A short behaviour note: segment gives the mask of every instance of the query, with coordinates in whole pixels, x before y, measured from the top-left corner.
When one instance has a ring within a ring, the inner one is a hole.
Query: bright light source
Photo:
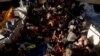
[[[98,45],[98,44],[100,40],[99,37],[100,39],[100,32],[99,34],[98,30],[94,29],[96,28],[91,25],[89,30],[88,33],[87,38],[89,38],[93,36],[93,41],[91,40],[89,41],[92,41],[94,45]]]

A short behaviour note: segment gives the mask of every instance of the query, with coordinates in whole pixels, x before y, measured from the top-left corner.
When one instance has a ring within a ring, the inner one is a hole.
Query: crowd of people
[[[51,55],[58,56],[62,56],[66,49],[67,48],[72,48],[74,43],[76,44],[75,41],[76,43],[81,36],[82,35],[81,32],[84,28],[83,28],[84,26],[82,25],[85,20],[84,17],[81,16],[84,10],[83,7],[85,5],[80,5],[79,2],[75,2],[72,9],[71,7],[70,10],[65,5],[65,3],[58,3],[54,2],[56,3],[51,3],[47,5],[43,4],[38,4],[37,7],[33,8],[31,7],[33,6],[29,6],[32,8],[29,8],[29,13],[27,18],[26,19],[25,24],[25,28],[27,31],[25,32],[29,34],[28,37],[25,37],[31,39],[32,43],[34,39],[34,41],[40,41],[38,42],[45,43],[47,46],[47,48],[44,55],[48,55],[46,56],[50,55],[53,56]],[[84,41],[86,37],[84,37],[82,38],[83,42],[84,42]],[[84,43],[80,44],[80,45],[84,45]],[[24,34],[23,34],[24,36],[26,35]],[[29,37],[30,36],[32,37]],[[28,42],[28,39],[27,40]]]
[[[16,56],[83,56],[81,55],[85,56],[89,56],[90,48],[88,47],[87,46],[88,43],[87,42],[86,34],[83,34],[82,31],[85,30],[85,21],[86,23],[85,17],[86,16],[82,15],[84,11],[83,6],[85,5],[81,4],[80,6],[80,2],[72,2],[71,5],[73,6],[69,7],[66,7],[66,3],[63,2],[59,3],[61,2],[57,3],[59,2],[55,2],[51,3],[37,4],[37,6],[30,5],[28,8],[28,13],[23,26],[20,31],[21,34],[16,44],[11,44],[10,46],[13,45],[12,47],[9,47],[9,44],[8,47],[4,47],[4,49],[5,49],[9,48],[10,50],[11,52],[11,50],[15,51],[16,49],[16,52],[12,53],[7,53],[8,55],[9,56],[11,54],[16,54]],[[29,48],[26,47],[28,46]],[[10,51],[6,51],[8,52]],[[37,52],[39,53],[36,53]],[[18,54],[20,55],[17,55]]]

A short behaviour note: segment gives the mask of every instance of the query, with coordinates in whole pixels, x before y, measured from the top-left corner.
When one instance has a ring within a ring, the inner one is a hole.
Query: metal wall
[[[3,2],[10,1],[12,0],[0,0],[0,2]]]
[[[100,4],[100,0],[85,0],[86,2],[96,4]]]
[[[100,4],[100,0],[76,0],[79,1],[83,1],[88,3],[99,4]]]

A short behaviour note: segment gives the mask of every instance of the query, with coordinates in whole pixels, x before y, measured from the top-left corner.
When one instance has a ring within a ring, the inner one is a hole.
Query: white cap
[[[3,39],[4,37],[4,36],[0,34],[0,39]]]

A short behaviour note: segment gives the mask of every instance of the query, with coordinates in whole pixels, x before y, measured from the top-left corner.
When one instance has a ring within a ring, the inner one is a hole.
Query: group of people
[[[84,25],[83,27],[83,22],[85,22],[85,21],[84,17],[81,16],[84,10],[83,7],[83,5],[80,5],[79,2],[77,2],[73,3],[73,8],[70,8],[70,11],[65,5],[65,3],[58,3],[54,2],[56,3],[50,3],[49,5],[49,2],[47,6],[47,4],[38,4],[37,7],[34,8],[34,5],[33,7],[31,6],[29,7],[29,11],[27,12],[29,12],[28,16],[25,21],[25,27],[24,27],[26,30],[26,35],[24,34],[24,36],[28,35],[29,36],[25,37],[30,39],[31,37],[31,41],[34,42],[36,41],[36,45],[38,41],[40,43],[45,43],[47,46],[47,48],[45,52],[44,51],[44,56],[46,55],[46,56],[50,55],[52,56],[52,55],[56,56],[60,56],[64,55],[64,53],[67,47],[68,48],[72,48],[75,43],[76,45],[79,43],[76,43],[81,36],[84,43],[85,41],[84,41],[86,37],[82,37],[82,34],[81,33],[84,28],[83,29]],[[83,43],[79,45],[83,45],[85,44]],[[25,31],[23,32],[25,33]]]
[[[73,2],[69,2],[69,4],[67,4],[63,2],[56,2],[40,4],[37,3],[36,6],[31,3],[30,4],[27,8],[28,12],[27,10],[27,15],[25,19],[23,27],[21,25],[20,34],[21,32],[20,38],[19,36],[17,42],[12,42],[14,43],[10,45],[12,46],[11,48],[9,44],[8,47],[4,47],[5,51],[7,48],[13,51],[15,51],[17,52],[12,53],[8,53],[6,54],[11,54],[15,55],[13,54],[15,53],[16,56],[82,56],[82,55],[79,54],[83,54],[83,56],[89,56],[86,54],[88,54],[90,50],[88,46],[87,48],[87,39],[85,34],[82,34],[82,31],[85,30],[86,22],[84,14],[83,16],[84,12],[84,5],[79,2],[73,1],[75,2],[71,1]],[[83,51],[82,53],[80,52]],[[9,52],[8,50],[7,52]]]

